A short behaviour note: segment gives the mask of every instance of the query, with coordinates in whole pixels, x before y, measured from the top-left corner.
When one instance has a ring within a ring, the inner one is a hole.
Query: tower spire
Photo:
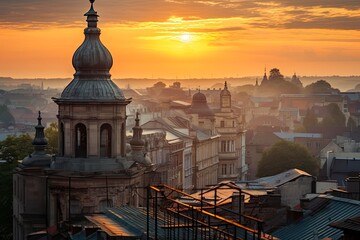
[[[88,28],[97,28],[98,17],[100,17],[96,14],[98,13],[94,10],[93,3],[96,1],[94,0],[90,0],[91,5],[89,11],[83,15],[86,16],[87,16]]]
[[[48,142],[46,138],[45,139],[44,128],[41,123],[42,117],[41,118],[41,113],[39,110],[38,115],[38,119],[37,117],[38,123],[36,127],[35,125],[35,129],[36,131],[35,136],[32,142],[32,144],[34,148],[34,152],[25,158],[23,159],[22,164],[25,166],[50,166],[51,156],[45,153],[45,150],[48,144]]]
[[[38,124],[35,128],[36,130],[35,137],[32,143],[35,149],[35,151],[44,151],[47,144],[48,143],[45,137],[44,131],[44,127],[43,127],[41,122],[42,118],[41,116],[41,112],[39,110],[37,121],[38,119]]]

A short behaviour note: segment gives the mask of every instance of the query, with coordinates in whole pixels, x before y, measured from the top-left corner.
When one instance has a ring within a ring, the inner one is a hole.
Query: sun
[[[180,37],[179,35],[179,39],[183,42],[186,43],[191,41],[192,40],[192,36],[188,33],[183,33]]]

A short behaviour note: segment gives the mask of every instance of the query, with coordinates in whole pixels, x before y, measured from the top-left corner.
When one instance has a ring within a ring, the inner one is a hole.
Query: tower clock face
[[[225,107],[230,107],[230,101],[229,97],[223,97],[222,102],[222,106]]]

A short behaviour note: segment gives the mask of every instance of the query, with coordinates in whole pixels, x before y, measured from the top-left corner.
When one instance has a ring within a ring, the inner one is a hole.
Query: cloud
[[[95,1],[95,8],[100,16],[100,27],[109,24],[126,24],[140,22],[165,22],[172,16],[180,16],[184,22],[199,19],[245,19],[248,24],[258,28],[302,28],[306,29],[310,28],[355,30],[359,30],[360,0],[304,0],[300,1],[288,0],[172,0],[133,0],[129,1],[109,0]],[[18,0],[14,1],[0,1],[0,24],[5,27],[25,29],[42,28],[53,26],[71,27],[76,26],[83,27],[85,19],[82,15],[89,9],[89,2],[85,1],[63,0]],[[219,31],[242,30],[243,26],[241,23],[239,26],[219,27]],[[204,26],[203,30],[208,29]]]

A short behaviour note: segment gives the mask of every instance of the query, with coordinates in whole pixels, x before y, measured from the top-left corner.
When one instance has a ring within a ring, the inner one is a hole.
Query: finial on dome
[[[95,1],[96,0],[90,0],[91,6],[88,12],[83,15],[86,16],[87,16],[88,27],[91,28],[95,28],[97,27],[98,17],[97,13],[94,9],[93,4]]]
[[[228,89],[227,82],[228,81],[225,81],[224,88],[225,89],[227,90]]]

